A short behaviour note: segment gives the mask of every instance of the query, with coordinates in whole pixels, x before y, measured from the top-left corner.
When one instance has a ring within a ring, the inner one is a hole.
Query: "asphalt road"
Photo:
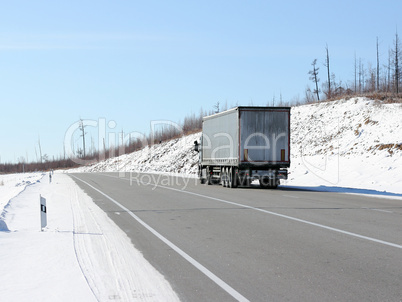
[[[131,239],[136,248],[140,250],[151,264],[165,276],[182,301],[232,301],[239,300],[262,301],[402,301],[402,200],[376,198],[350,194],[315,192],[281,188],[274,190],[261,189],[257,187],[231,189],[218,186],[201,185],[194,179],[151,174],[94,173],[90,174],[73,174],[73,178],[115,222]]]

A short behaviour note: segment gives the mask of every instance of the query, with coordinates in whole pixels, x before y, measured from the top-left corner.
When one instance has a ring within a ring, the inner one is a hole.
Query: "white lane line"
[[[364,207],[362,207],[362,209],[365,209],[375,211],[389,213],[393,213],[395,212],[387,210],[379,209]]]
[[[133,213],[127,208],[122,205],[111,197],[79,178],[73,175],[70,175],[90,187],[107,198],[126,212],[153,234],[162,241],[175,251],[194,266],[234,298],[239,301],[250,301],[247,299],[238,292],[209,270],[197,261],[174,244],[163,236]]]
[[[370,210],[376,211],[388,213],[392,213],[394,212],[386,210],[378,209],[372,209]]]
[[[286,215],[281,214],[250,206],[217,198],[205,195],[183,190],[165,186],[161,185],[155,184],[155,186],[165,189],[171,190],[187,194],[209,199],[217,201],[224,203],[246,208],[265,213],[287,219],[318,227],[343,234],[362,239],[401,249],[402,249],[402,245],[397,244],[374,238],[343,230],[320,224],[301,219]],[[109,177],[123,179],[128,181],[132,181],[132,179],[121,178],[113,176],[102,174]],[[138,182],[143,183],[138,179],[132,178]]]
[[[299,199],[299,197],[298,196],[288,195],[281,195],[284,197],[292,198]]]

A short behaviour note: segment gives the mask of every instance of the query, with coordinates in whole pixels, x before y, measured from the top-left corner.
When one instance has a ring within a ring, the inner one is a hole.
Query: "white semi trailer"
[[[232,188],[239,186],[249,186],[252,181],[258,179],[261,186],[268,188],[276,188],[282,179],[287,179],[290,162],[290,107],[245,107],[241,106],[203,118],[201,142],[195,141],[195,150],[199,152],[199,166],[198,175],[201,183],[218,184]]]

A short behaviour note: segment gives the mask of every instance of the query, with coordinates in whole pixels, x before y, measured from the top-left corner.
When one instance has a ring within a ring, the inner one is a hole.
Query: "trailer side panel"
[[[207,165],[238,165],[238,144],[239,140],[238,129],[238,109],[235,110],[230,110],[226,112],[208,117],[204,119],[203,124],[202,151],[202,162]]]

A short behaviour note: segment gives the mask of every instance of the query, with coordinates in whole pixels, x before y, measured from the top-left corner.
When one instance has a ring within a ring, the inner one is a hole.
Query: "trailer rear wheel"
[[[235,168],[234,170],[231,166],[231,168],[229,168],[228,177],[228,187],[231,188],[237,188],[237,181],[235,173]]]
[[[205,184],[206,182],[206,178],[205,178],[207,175],[205,175],[205,177],[204,176],[203,174],[205,173],[206,174],[206,172],[205,168],[204,170],[200,164],[198,167],[198,175],[200,182],[200,184]]]
[[[228,185],[228,181],[227,168],[223,167],[225,168],[222,168],[221,175],[221,183],[223,187],[227,187]]]
[[[213,184],[212,175],[212,170],[211,172],[210,167],[207,167],[206,171],[207,183],[208,185],[212,185]]]

